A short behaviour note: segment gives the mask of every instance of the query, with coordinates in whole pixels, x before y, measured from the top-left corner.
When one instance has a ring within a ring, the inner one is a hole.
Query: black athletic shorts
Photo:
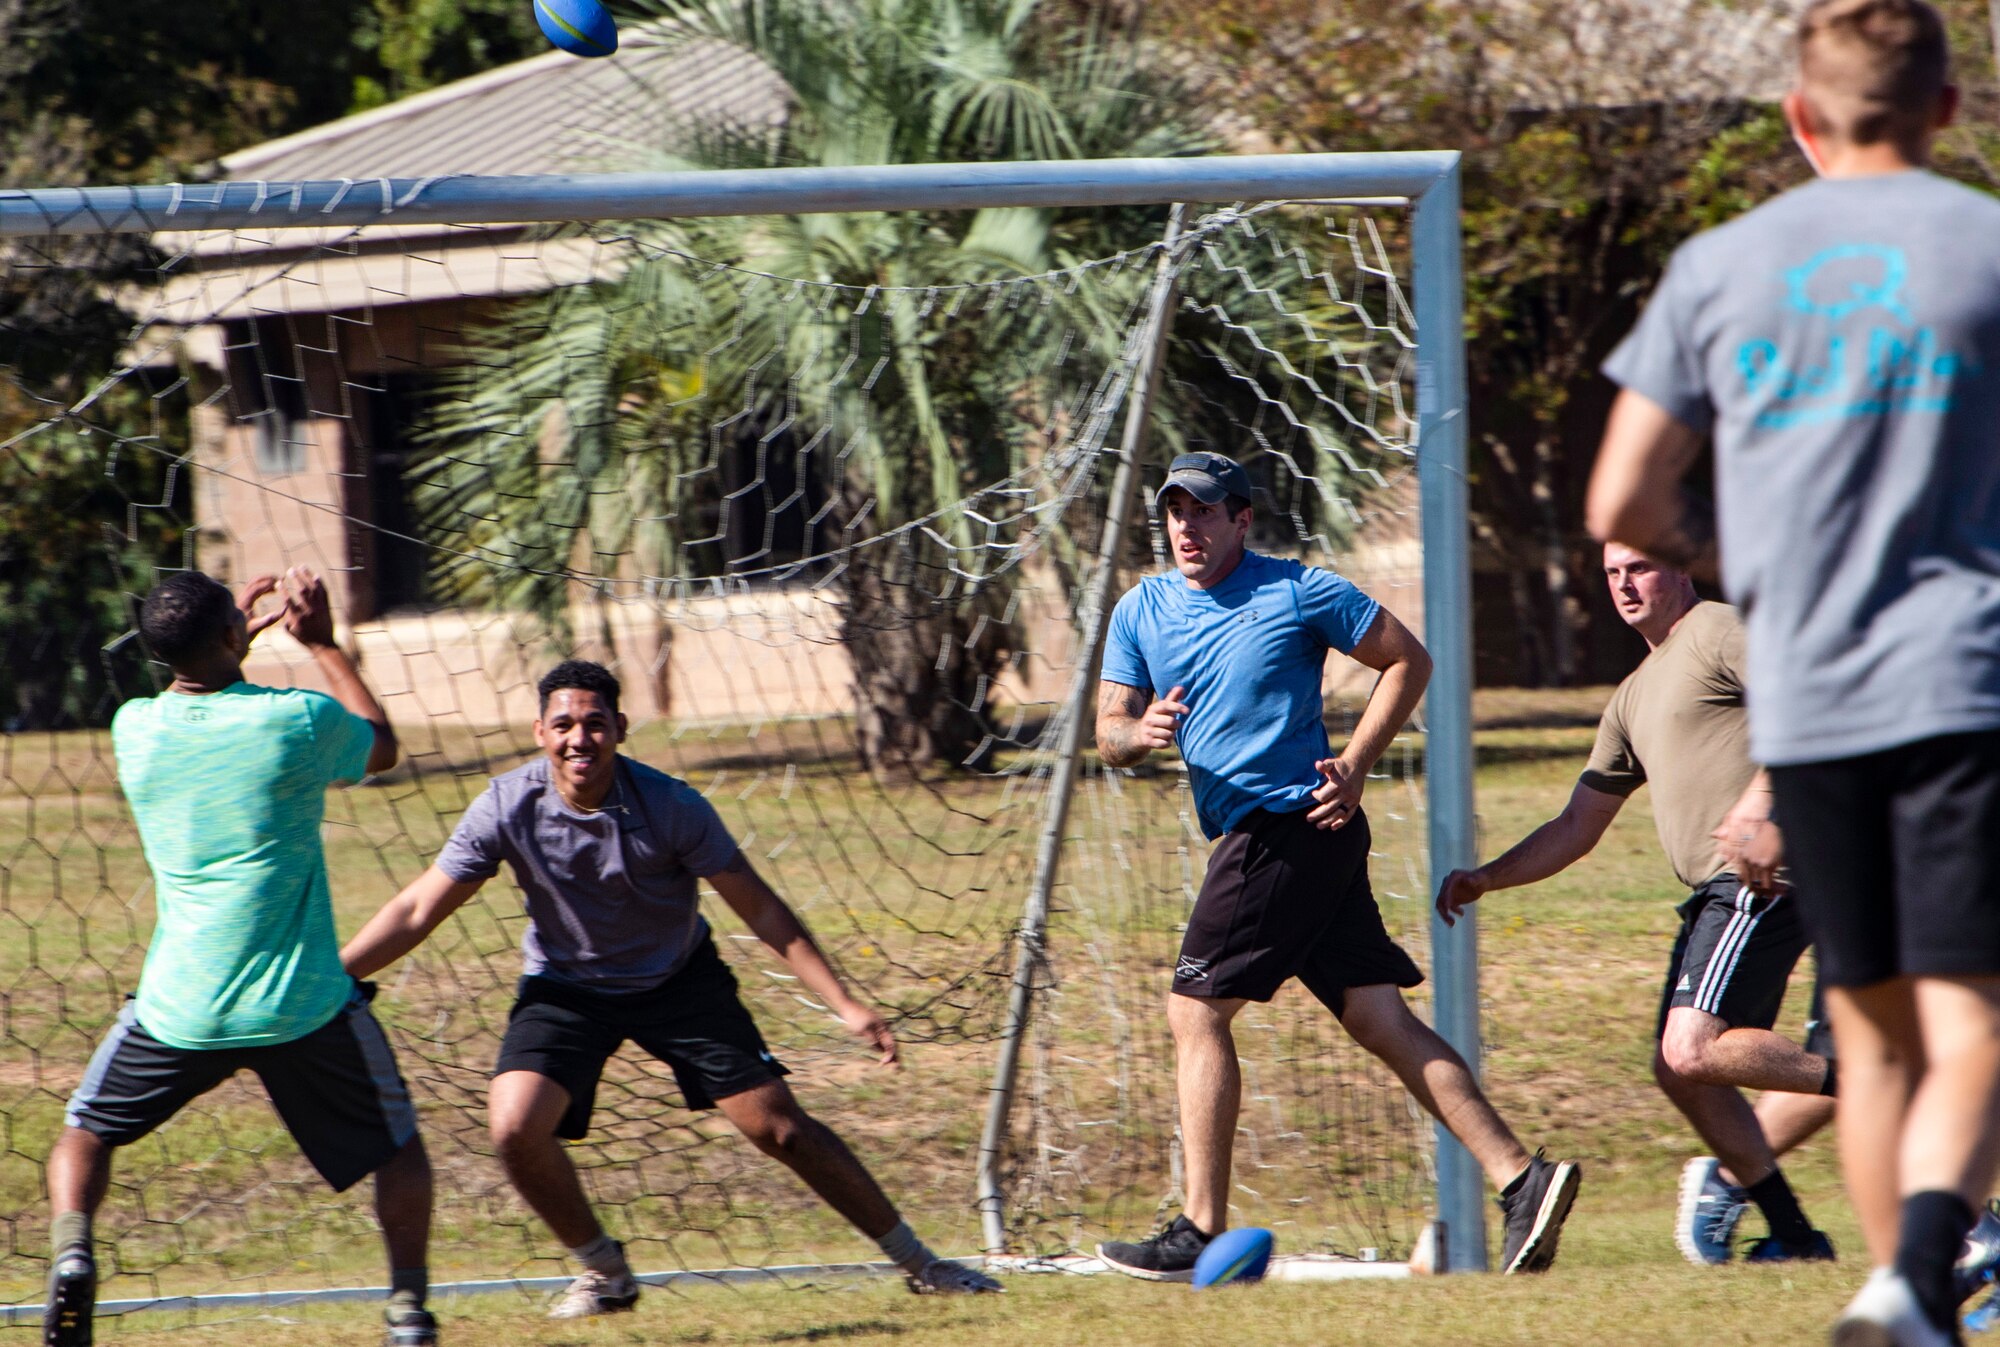
[[[1171,989],[1189,997],[1269,1001],[1283,983],[1295,976],[1337,1016],[1342,1013],[1346,988],[1388,984],[1408,989],[1424,981],[1415,963],[1388,935],[1370,886],[1367,868],[1370,834],[1365,812],[1358,810],[1341,830],[1315,828],[1302,810],[1279,815],[1257,809],[1217,842],[1184,936]]]
[[[369,1008],[375,984],[359,983],[341,1011],[320,1029],[286,1043],[243,1048],[183,1049],[159,1042],[137,1021],[135,1001],[127,1000],[109,1035],[101,1042],[67,1108],[66,1123],[91,1132],[115,1148],[139,1140],[239,1070],[254,1071],[307,1160],[333,1189],[341,1192],[381,1167],[417,1134],[417,1116],[386,1037]]]
[[[736,979],[706,934],[682,968],[658,986],[637,991],[596,991],[541,975],[522,978],[493,1074],[528,1070],[560,1084],[571,1097],[556,1134],[573,1141],[587,1135],[597,1085],[606,1061],[628,1039],[670,1066],[689,1109],[711,1109],[715,1101],[790,1074],[768,1051],[755,1023],[739,999]]]
[[[1808,942],[1797,902],[1787,890],[1759,898],[1731,874],[1721,875],[1701,886],[1677,909],[1683,921],[1672,952],[1655,1034],[1663,1038],[1670,1009],[1691,1007],[1721,1018],[1730,1028],[1773,1028],[1791,975]]]
[[[1899,976],[1983,976],[2000,974],[2000,730],[1934,738],[1856,758],[1771,768],[1777,818],[1826,986],[1865,987]]]

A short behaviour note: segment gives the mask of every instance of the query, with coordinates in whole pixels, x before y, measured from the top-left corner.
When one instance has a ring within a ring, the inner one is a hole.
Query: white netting
[[[399,729],[405,759],[390,775],[329,797],[327,855],[343,934],[423,869],[485,778],[530,754],[534,679],[565,654],[604,659],[623,677],[633,755],[693,782],[910,1048],[910,1070],[882,1075],[717,904],[709,912],[754,1011],[807,1106],[846,1136],[927,1238],[952,1249],[974,1245],[973,1160],[1110,475],[1165,212],[772,218],[542,229],[368,227],[22,242],[9,246],[4,445],[7,643],[41,642],[9,675],[24,719],[67,726],[0,737],[0,1215],[12,1228],[0,1301],[38,1299],[47,1229],[41,1170],[67,1094],[138,973],[151,921],[149,882],[101,725],[116,702],[159,685],[120,608],[167,568],[195,565],[231,582],[305,563],[328,575],[347,640]],[[1191,212],[1147,478],[1181,447],[1215,447],[1245,460],[1261,486],[1255,546],[1338,567],[1421,631],[1414,473],[1414,326],[1396,277],[1408,271],[1401,219],[1317,205]],[[1068,832],[1004,1182],[1018,1246],[1043,1252],[1144,1231],[1174,1187],[1172,1057],[1162,1008],[1175,948],[1207,854],[1174,763],[1106,773],[1089,756]],[[380,1260],[364,1198],[324,1192],[254,1086],[240,1078],[124,1152],[100,1223],[106,1296],[370,1281]],[[1238,1020],[1246,1086],[1237,1168],[1239,1220],[1274,1227],[1292,1250],[1406,1253],[1433,1199],[1427,1124],[1300,989]],[[505,876],[384,979],[376,1012],[391,1026],[440,1174],[434,1277],[554,1274],[561,1251],[504,1184],[485,1136],[484,1084],[518,973],[519,896]],[[682,1112],[670,1072],[627,1049],[607,1074],[591,1139],[574,1150],[591,1194],[640,1267],[792,1264],[865,1257],[868,1246],[715,1117]],[[1420,741],[1404,737],[1370,784],[1375,886],[1391,930],[1426,964]],[[276,630],[260,639],[245,672],[259,683],[312,686],[312,665]],[[1336,735],[1367,694],[1360,670],[1335,657],[1327,676]],[[1151,526],[1132,536],[1114,594],[1162,560]],[[18,580],[36,565],[72,568],[49,596]],[[78,356],[109,330],[104,367]]]

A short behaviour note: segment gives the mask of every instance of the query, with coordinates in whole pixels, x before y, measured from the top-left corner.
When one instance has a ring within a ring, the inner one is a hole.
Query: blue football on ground
[[[1265,1276],[1274,1248],[1275,1238],[1268,1229],[1251,1228],[1226,1230],[1209,1243],[1198,1258],[1193,1271],[1192,1286],[1197,1289],[1239,1281],[1257,1281]]]
[[[598,57],[612,55],[618,48],[618,34],[615,22],[599,0],[534,0],[534,9],[538,24],[550,42],[563,50],[579,56]]]

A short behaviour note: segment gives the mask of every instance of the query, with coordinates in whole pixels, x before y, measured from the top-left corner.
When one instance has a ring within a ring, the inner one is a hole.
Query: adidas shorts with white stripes
[[[1679,907],[1682,923],[1670,963],[1656,1032],[1663,1037],[1668,1013],[1673,1008],[1692,1007],[1717,1016],[1733,1028],[1771,1029],[1777,1019],[1790,975],[1809,942],[1796,901],[1788,890],[1762,898],[1741,885],[1735,875],[1724,873],[1700,887]]]

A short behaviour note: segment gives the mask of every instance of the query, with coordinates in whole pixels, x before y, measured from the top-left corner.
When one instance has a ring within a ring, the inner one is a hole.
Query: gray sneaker
[[[1005,1289],[1000,1283],[980,1271],[948,1259],[934,1258],[917,1272],[904,1275],[907,1286],[914,1294],[972,1294],[1001,1293]]]
[[[1164,1230],[1137,1242],[1110,1242],[1097,1245],[1098,1257],[1115,1271],[1144,1280],[1179,1282],[1191,1281],[1195,1262],[1211,1240],[1181,1214]]]
[[[585,1318],[632,1310],[640,1296],[640,1287],[629,1271],[612,1276],[585,1269],[571,1284],[549,1312],[548,1318],[562,1320]]]
[[[1734,1234],[1751,1201],[1744,1190],[1720,1179],[1720,1161],[1713,1157],[1699,1157],[1687,1161],[1682,1171],[1675,1228],[1675,1244],[1688,1262],[1701,1266],[1718,1265],[1730,1261]]]

